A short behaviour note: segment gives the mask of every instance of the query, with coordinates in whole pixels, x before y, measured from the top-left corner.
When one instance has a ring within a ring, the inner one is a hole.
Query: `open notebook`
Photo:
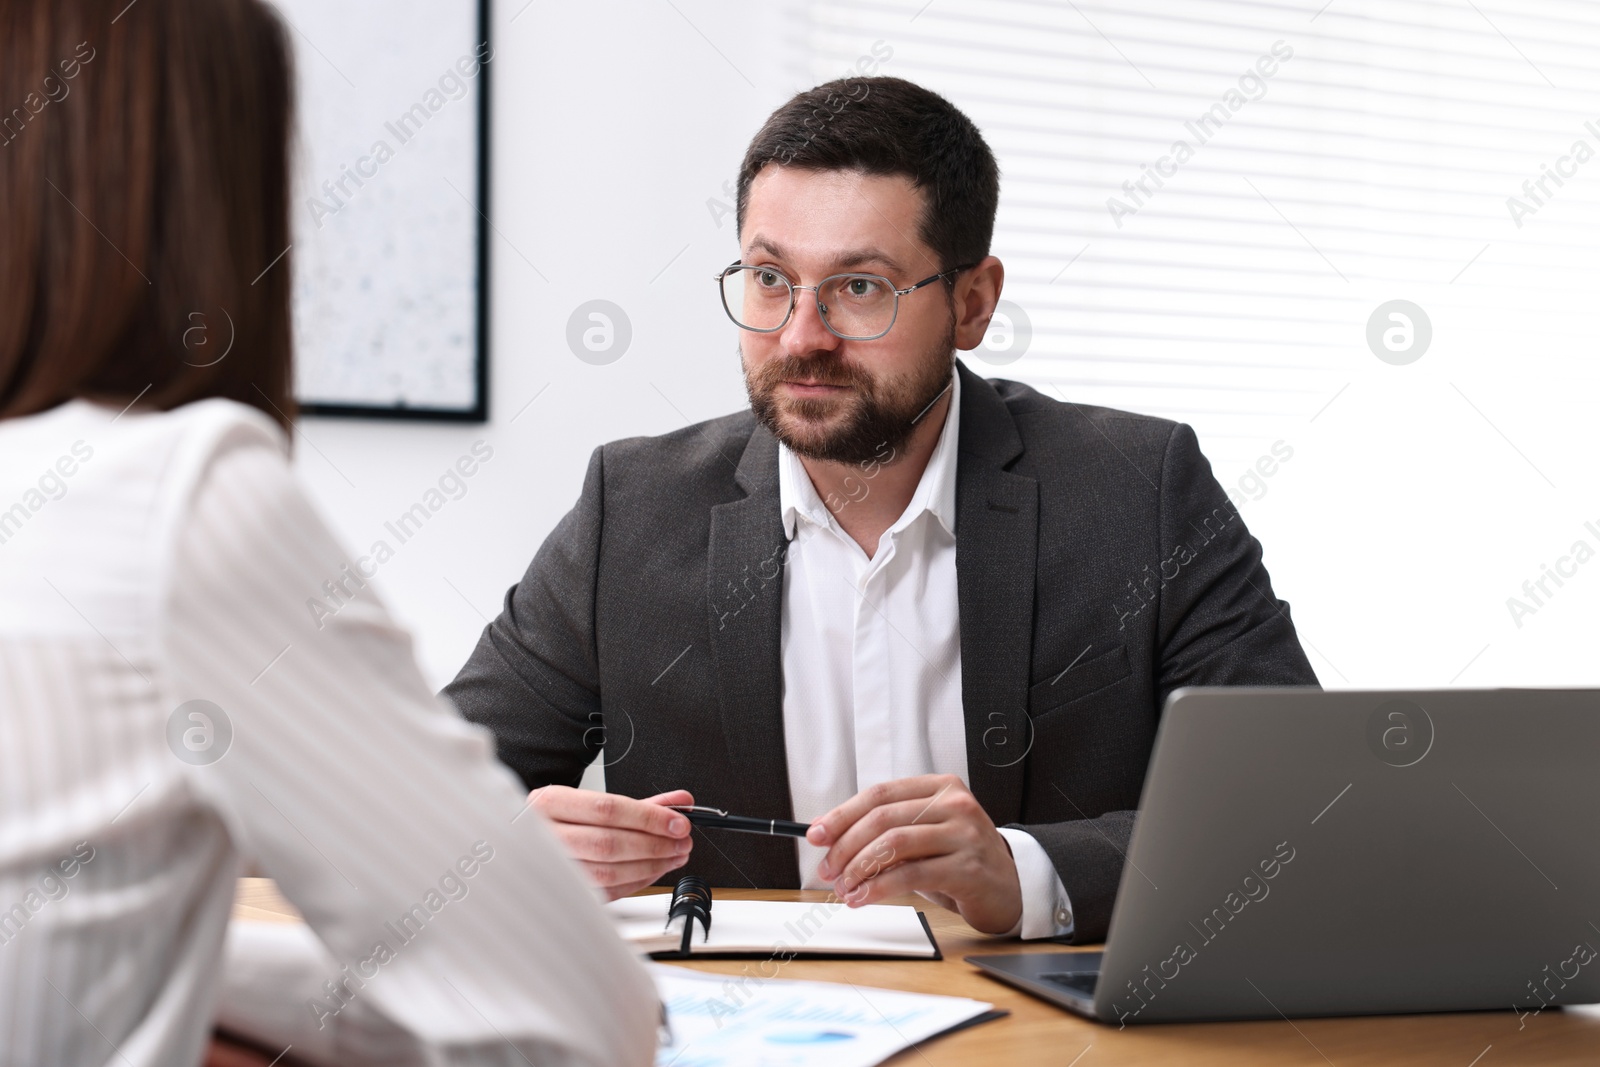
[[[772,902],[722,899],[712,904],[709,937],[696,924],[690,955],[768,955],[776,953],[811,956],[943,959],[923,913],[908,905],[868,905],[854,910],[839,902]],[[622,898],[606,905],[621,936],[645,953],[678,959],[684,918],[667,921],[671,893]]]

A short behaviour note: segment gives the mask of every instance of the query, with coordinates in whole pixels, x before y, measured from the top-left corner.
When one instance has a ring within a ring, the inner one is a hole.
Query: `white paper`
[[[786,902],[719,900],[712,905],[709,939],[696,922],[693,949],[697,952],[768,952],[788,954],[840,954],[932,958],[936,951],[914,907],[899,905],[869,905],[854,910],[839,902]],[[670,895],[662,894],[618,899],[607,906],[621,936],[647,952],[678,948],[683,920],[675,921],[670,931],[663,931]]]
[[[963,998],[926,995],[843,984],[707,974],[659,964],[650,967],[666,1011],[673,1039],[658,1050],[658,1067],[872,1067],[907,1047],[991,1010],[992,1004]]]

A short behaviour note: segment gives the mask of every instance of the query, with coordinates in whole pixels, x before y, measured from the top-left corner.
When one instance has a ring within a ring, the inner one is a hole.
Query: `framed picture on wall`
[[[493,57],[486,0],[272,0],[290,27],[296,54],[298,124],[291,218],[297,397],[304,413],[323,415],[465,421],[487,419],[487,243],[489,83]]]

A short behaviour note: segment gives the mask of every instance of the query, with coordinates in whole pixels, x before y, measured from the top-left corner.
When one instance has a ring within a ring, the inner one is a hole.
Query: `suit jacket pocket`
[[[1064,670],[1053,672],[1042,681],[1032,686],[1029,693],[1028,710],[1033,718],[1130,677],[1131,671],[1126,646],[1120,645],[1072,664]]]

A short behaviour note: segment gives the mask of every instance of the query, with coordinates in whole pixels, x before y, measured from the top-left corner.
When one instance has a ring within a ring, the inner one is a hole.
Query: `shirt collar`
[[[955,536],[957,452],[959,430],[960,374],[952,370],[950,402],[939,438],[907,508],[890,528],[891,532],[903,529],[925,512],[931,513],[951,535]],[[781,440],[778,444],[779,503],[786,536],[790,541],[796,536],[797,516],[822,527],[838,526],[817,492],[799,458]]]

